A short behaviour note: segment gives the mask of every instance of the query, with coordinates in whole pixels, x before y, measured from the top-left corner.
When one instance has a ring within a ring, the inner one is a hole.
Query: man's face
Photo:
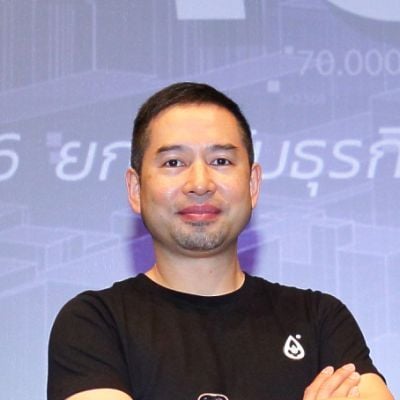
[[[156,248],[163,248],[168,251],[196,255],[215,254],[231,246],[236,246],[237,237],[248,221],[258,196],[261,172],[257,164],[250,167],[248,157],[236,119],[230,112],[218,106],[209,104],[174,105],[160,113],[149,125],[149,144],[144,154],[140,179],[134,170],[127,170],[127,180],[130,202],[135,212],[140,213],[153,238]]]

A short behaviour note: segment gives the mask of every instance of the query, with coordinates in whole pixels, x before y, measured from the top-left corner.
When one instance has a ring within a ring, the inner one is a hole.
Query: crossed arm
[[[380,376],[373,373],[369,373],[361,375],[356,371],[353,364],[346,364],[346,365],[334,371],[333,367],[327,367],[320,372],[317,376],[305,390],[303,400],[342,400],[354,398],[361,400],[395,400]],[[134,400],[124,392],[115,389],[95,389],[75,394],[66,400]]]
[[[356,371],[354,364],[347,364],[335,370],[331,367],[327,367],[320,372],[317,376],[305,390],[303,400],[342,400],[352,398],[363,400],[394,400],[394,399],[383,380],[379,375],[373,373],[369,373],[361,375]]]

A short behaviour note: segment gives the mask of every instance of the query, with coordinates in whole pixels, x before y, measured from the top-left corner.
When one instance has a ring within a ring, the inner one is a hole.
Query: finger
[[[361,395],[360,394],[358,386],[354,386],[356,387],[353,387],[350,391],[348,395],[349,398],[357,398]]]
[[[327,366],[321,371],[305,390],[303,398],[303,400],[315,400],[319,390],[320,389],[322,384],[332,376],[334,372],[334,368],[331,366]]]
[[[334,390],[333,396],[338,397],[345,397],[350,396],[351,392],[354,398],[355,395],[358,390],[358,385],[360,382],[361,377],[359,373],[355,371],[350,375],[350,376],[343,381],[335,391]]]
[[[326,399],[333,396],[338,397],[343,396],[347,396],[352,388],[358,385],[360,380],[360,376],[355,370],[354,364],[347,364],[342,367],[336,370],[334,374],[322,383],[318,391],[316,399],[321,400]]]

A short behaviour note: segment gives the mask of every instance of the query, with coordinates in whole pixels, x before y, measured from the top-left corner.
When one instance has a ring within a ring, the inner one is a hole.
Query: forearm
[[[363,400],[394,400],[394,399],[382,378],[378,375],[374,373],[369,373],[361,375],[356,372],[354,364],[348,364],[334,371],[332,367],[328,367],[321,371],[309,386],[305,389],[303,400],[343,400],[353,398]]]
[[[387,386],[379,375],[371,373],[361,375],[360,382],[358,386],[359,392],[359,399],[364,400],[394,400],[393,396],[390,392]]]

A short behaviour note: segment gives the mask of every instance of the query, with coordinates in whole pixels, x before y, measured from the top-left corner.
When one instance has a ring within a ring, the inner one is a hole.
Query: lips
[[[221,209],[211,205],[205,204],[203,205],[194,205],[183,208],[178,213],[184,220],[193,221],[209,221],[215,219],[221,213]]]

